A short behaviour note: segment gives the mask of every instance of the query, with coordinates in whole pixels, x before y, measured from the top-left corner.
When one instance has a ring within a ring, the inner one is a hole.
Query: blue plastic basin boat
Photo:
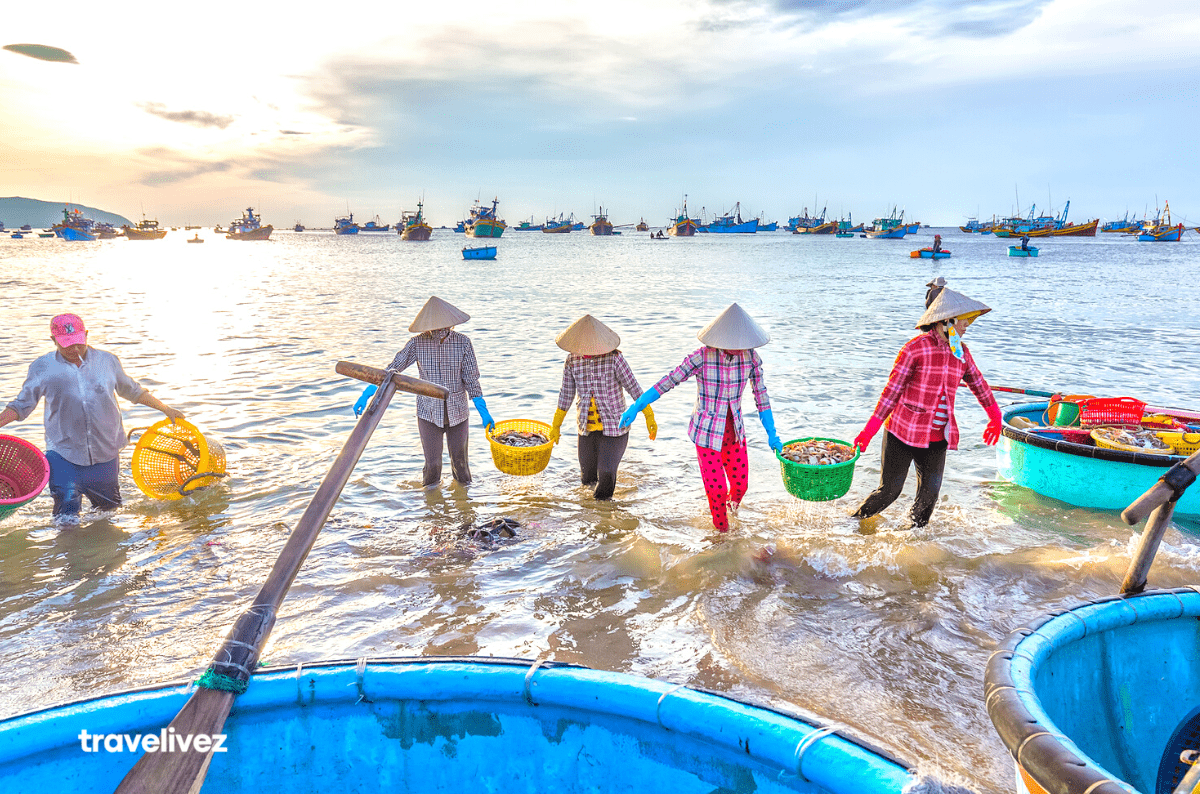
[[[223,794],[301,794],[367,792],[669,792],[673,794],[724,792],[828,792],[834,794],[898,794],[912,778],[902,764],[863,743],[794,716],[746,704],[718,695],[630,675],[514,659],[426,658],[332,663],[257,672],[245,694],[238,696],[224,728],[228,752],[214,754],[202,791]],[[177,684],[137,690],[0,720],[0,791],[111,793],[141,753],[81,751],[80,734],[160,734],[188,698],[191,686]]]
[[[988,714],[1016,762],[1018,792],[1066,794],[1170,794],[1189,767],[1180,761],[1180,751],[1200,748],[1200,594],[1195,587],[1105,598],[1050,616],[1012,633],[989,660],[984,679]]]
[[[497,250],[497,246],[481,246],[477,247],[467,247],[462,249],[462,255],[464,259],[471,260],[491,260],[496,258]]]
[[[1023,249],[1018,246],[1008,246],[1008,256],[1013,257],[1037,257],[1039,248],[1034,247],[1030,247]]]

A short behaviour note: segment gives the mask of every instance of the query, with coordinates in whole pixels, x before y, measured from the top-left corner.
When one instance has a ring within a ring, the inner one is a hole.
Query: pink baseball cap
[[[63,347],[85,343],[87,330],[81,318],[74,314],[62,314],[53,318],[50,325],[52,337],[57,344]]]

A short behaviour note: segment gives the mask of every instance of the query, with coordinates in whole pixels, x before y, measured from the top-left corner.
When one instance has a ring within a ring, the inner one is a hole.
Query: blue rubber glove
[[[371,384],[366,387],[358,399],[353,405],[353,409],[356,417],[361,415],[365,410],[369,401],[377,390],[377,385]]]
[[[655,401],[661,396],[656,389],[651,388],[643,393],[621,416],[618,426],[622,428],[630,426],[633,422],[637,414],[641,412],[649,405]]]
[[[485,429],[490,429],[494,430],[495,423],[487,408],[483,396],[473,398],[473,403],[476,409],[479,413]]]
[[[767,433],[769,446],[777,452],[782,451],[783,445],[776,431],[772,412],[770,409],[758,412],[760,419]]]

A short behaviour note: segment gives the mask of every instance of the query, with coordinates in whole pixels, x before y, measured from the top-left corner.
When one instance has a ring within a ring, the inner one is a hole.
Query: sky
[[[1169,199],[1173,219],[1200,224],[1200,173],[1196,131],[1200,126],[1200,3],[1162,0],[1149,7],[1112,0],[655,0],[401,3],[360,1],[343,8],[278,2],[182,4],[86,3],[62,0],[51,14],[6,15],[0,45],[34,43],[67,49],[78,63],[51,62],[0,49],[0,194],[78,203],[174,225],[227,223],[251,205],[273,226],[329,227],[338,214],[394,222],[422,198],[433,225],[453,225],[478,200],[500,199],[500,215],[510,223],[567,213],[587,220],[602,206],[615,223],[666,223],[686,198],[690,214],[713,216],[731,209],[783,222],[807,209],[868,221],[900,206],[910,219],[939,226],[1030,209],[1060,211],[1069,199],[1071,220],[1141,216]]]

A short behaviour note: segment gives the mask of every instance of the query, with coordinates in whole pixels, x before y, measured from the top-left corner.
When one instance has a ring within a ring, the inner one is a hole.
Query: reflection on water
[[[528,235],[502,239],[495,263],[464,263],[460,237],[439,231],[430,244],[405,244],[392,234],[356,239],[304,233],[257,245],[220,240],[189,247],[173,234],[159,243],[18,241],[0,247],[6,282],[6,344],[0,347],[0,401],[15,397],[29,361],[45,351],[45,325],[54,313],[75,310],[89,323],[93,343],[120,355],[128,371],[226,448],[229,478],[179,502],[148,501],[123,471],[124,508],[109,514],[87,514],[78,525],[51,523],[47,496],[0,523],[0,662],[9,675],[0,715],[197,673],[261,582],[355,422],[350,407],[361,388],[332,371],[338,358],[385,365],[408,337],[406,326],[431,292],[466,309],[490,409],[497,419],[552,417],[564,358],[553,337],[582,313],[593,312],[621,334],[623,352],[645,388],[698,346],[694,333],[732,300],[742,304],[773,336],[762,353],[779,435],[853,438],[874,405],[896,352],[912,333],[928,279],[936,275],[994,308],[965,335],[985,376],[998,385],[1138,396],[1152,403],[1191,406],[1200,385],[1200,333],[1180,308],[1197,300],[1193,242],[1154,247],[1107,239],[1047,241],[1034,263],[1006,259],[1001,241],[953,235],[953,260],[911,261],[904,243],[765,235],[647,242],[644,238]],[[834,503],[806,504],[788,496],[758,421],[749,414],[750,490],[726,537],[713,532],[686,428],[693,401],[687,385],[655,403],[660,431],[654,443],[636,423],[612,502],[596,502],[579,483],[574,444],[565,438],[543,475],[516,479],[496,472],[480,428],[471,429],[473,485],[420,489],[421,456],[411,397],[397,396],[291,590],[263,659],[271,663],[390,654],[538,655],[723,690],[761,701],[795,704],[860,728],[905,758],[933,761],[965,775],[982,791],[1008,790],[1012,771],[981,703],[983,666],[995,643],[1010,629],[1046,611],[1117,591],[1136,535],[1113,514],[1075,508],[996,480],[995,453],[979,440],[987,417],[965,390],[958,401],[963,448],[950,454],[942,497],[929,527],[902,531],[914,486],[880,517],[860,523],[846,517],[879,481],[879,441],[860,461],[851,493]],[[1195,523],[1181,523],[1167,535],[1150,579],[1163,587],[1195,582],[1200,561]],[[521,522],[517,538],[482,542],[462,537],[459,527],[505,516]],[[41,443],[40,413],[6,430]],[[149,425],[158,417],[147,408],[129,407],[125,426]]]

